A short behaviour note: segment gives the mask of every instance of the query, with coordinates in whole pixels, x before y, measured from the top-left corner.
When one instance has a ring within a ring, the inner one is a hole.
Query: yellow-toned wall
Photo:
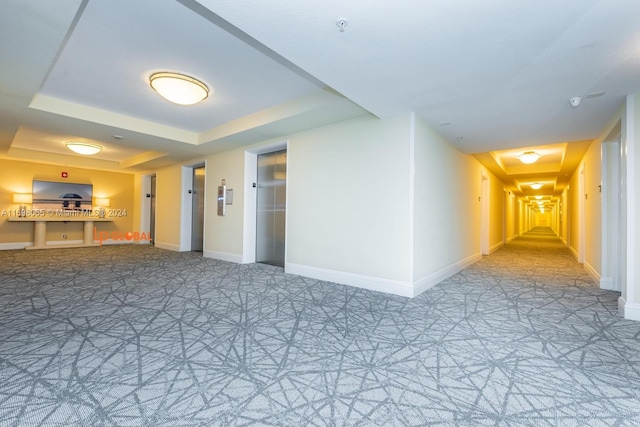
[[[475,157],[462,153],[424,121],[416,117],[415,149],[414,222],[414,236],[413,241],[414,263],[413,272],[415,281],[431,277],[441,271],[449,269],[453,265],[464,265],[466,260],[480,257],[481,204],[479,200],[481,181],[481,166]],[[486,172],[493,180],[494,176]],[[490,217],[495,213],[491,212]]]
[[[589,148],[584,158],[585,168],[585,257],[585,266],[599,275],[601,271],[602,263],[602,201],[600,188],[601,182],[601,143],[598,141],[594,141]]]
[[[504,185],[495,175],[491,174],[487,171],[489,178],[489,201],[490,205],[489,226],[489,247],[492,252],[504,243],[505,205],[505,194]]]
[[[243,252],[243,217],[245,185],[251,185],[251,183],[244,183],[244,148],[220,153],[212,156],[207,157],[206,165],[205,188],[206,195],[204,243],[204,253],[217,258],[235,256],[239,259]],[[224,178],[227,190],[233,190],[233,203],[225,206],[226,212],[224,216],[217,215],[217,190]]]
[[[579,219],[578,215],[579,209],[579,202],[578,198],[579,194],[579,186],[578,182],[579,178],[579,172],[577,169],[571,178],[569,185],[569,188],[567,192],[568,225],[568,246],[573,252],[577,256],[579,248]]]
[[[176,251],[180,249],[180,239],[182,191],[182,165],[172,165],[172,166],[161,169],[156,172],[156,213],[155,244],[159,247]]]
[[[507,242],[512,240],[516,236],[517,232],[516,228],[517,226],[517,210],[515,197],[510,191],[506,191],[505,200],[506,200],[505,211],[505,238]]]
[[[134,175],[129,173],[110,172],[11,160],[5,159],[0,159],[0,210],[6,209],[7,216],[0,216],[0,244],[23,243],[33,242],[33,223],[19,223],[7,221],[11,212],[19,207],[13,203],[13,193],[32,193],[32,180],[41,180],[74,183],[93,184],[93,197],[104,197],[110,199],[109,211],[126,210],[126,216],[113,217],[113,222],[96,223],[97,231],[116,232],[142,231],[133,229],[134,219],[139,215],[134,208]],[[47,241],[62,241],[62,234],[67,234],[67,241],[83,240],[83,223],[56,223],[52,222],[47,225]],[[63,171],[68,173],[68,178],[60,178]]]

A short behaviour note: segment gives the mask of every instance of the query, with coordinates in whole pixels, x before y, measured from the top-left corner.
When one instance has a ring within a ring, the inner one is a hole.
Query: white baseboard
[[[154,246],[159,248],[177,252],[179,252],[180,247],[178,246],[180,245],[165,242],[155,241]]]
[[[500,242],[494,245],[489,248],[489,254],[491,254],[493,253],[502,247],[505,244],[502,242]]]
[[[637,321],[640,321],[640,304],[626,302],[621,296],[618,300],[619,311],[623,316],[626,319]]]
[[[0,243],[0,250],[9,250],[24,249],[29,246],[33,246],[33,242],[16,242],[12,243]]]
[[[414,283],[414,292],[413,297],[418,295],[467,267],[481,260],[483,256],[479,253],[478,253],[444,268],[421,279]]]
[[[414,296],[414,288],[411,283],[403,281],[391,280],[351,273],[314,267],[291,263],[285,263],[285,272],[298,275],[341,284],[402,296],[409,297]]]
[[[231,262],[240,264],[243,260],[243,256],[240,254],[235,254],[223,252],[215,251],[208,251],[203,251],[203,256],[207,258],[217,259],[219,260]]]
[[[601,282],[601,277],[600,273],[595,270],[596,269],[587,262],[586,261],[583,265],[585,270],[591,277],[594,281],[594,283],[599,285]]]

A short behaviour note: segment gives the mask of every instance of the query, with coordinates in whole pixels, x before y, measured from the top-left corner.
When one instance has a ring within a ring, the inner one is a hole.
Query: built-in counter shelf
[[[7,221],[16,222],[34,222],[34,245],[24,248],[28,250],[37,249],[66,248],[79,247],[99,246],[99,243],[94,243],[94,222],[113,222],[113,219],[92,217],[80,217],[74,216],[70,217],[60,216],[55,217],[10,217]],[[84,222],[83,244],[66,244],[46,245],[46,230],[48,222]]]

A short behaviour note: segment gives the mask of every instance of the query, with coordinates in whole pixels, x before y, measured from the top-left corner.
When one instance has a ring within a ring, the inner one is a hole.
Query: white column
[[[640,123],[640,111],[637,111],[637,105],[638,95],[629,95],[626,99],[626,106],[622,119],[622,136],[621,141],[622,163],[622,181],[621,185],[622,195],[622,248],[626,253],[622,260],[622,294],[619,301],[619,307],[625,318],[640,321],[640,285],[637,281],[640,268],[639,252],[636,247],[640,240],[636,239],[636,215],[640,210],[637,205],[640,201],[636,194],[637,182],[636,165],[640,163],[638,156],[640,152],[637,148],[639,134],[635,131]]]

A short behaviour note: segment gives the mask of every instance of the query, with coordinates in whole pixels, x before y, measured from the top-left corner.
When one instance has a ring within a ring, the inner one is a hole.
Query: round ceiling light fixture
[[[532,189],[536,190],[540,189],[543,185],[543,184],[539,182],[534,182],[536,183],[531,183],[530,186]]]
[[[150,86],[159,94],[164,98],[171,102],[181,105],[192,105],[200,102],[207,98],[209,93],[209,88],[202,82],[192,77],[178,73],[168,72],[159,72],[151,75],[149,79]]]
[[[517,157],[522,163],[527,164],[531,164],[536,162],[542,155],[536,152],[532,151],[527,151]]]
[[[102,151],[102,146],[96,144],[81,142],[77,142],[71,141],[65,143],[65,146],[75,153],[83,155],[94,155]]]

